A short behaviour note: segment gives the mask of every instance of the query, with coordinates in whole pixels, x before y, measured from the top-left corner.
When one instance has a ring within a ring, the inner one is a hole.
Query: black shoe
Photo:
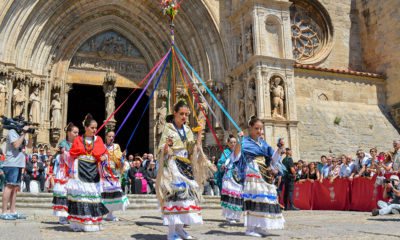
[[[375,216],[379,215],[379,210],[376,208],[375,207],[372,211],[372,216]]]
[[[294,206],[291,206],[290,210],[292,210],[296,211],[300,210],[300,209]]]

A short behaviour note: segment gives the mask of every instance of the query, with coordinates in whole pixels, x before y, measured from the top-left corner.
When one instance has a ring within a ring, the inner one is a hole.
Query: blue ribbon
[[[138,127],[141,121],[144,116],[147,109],[154,95],[155,91],[157,88],[160,81],[161,77],[163,74],[167,64],[171,56],[170,52],[168,52],[168,57],[166,62],[165,60],[165,63],[161,72],[154,88],[151,95],[143,112],[131,135],[126,146],[126,150],[127,149]],[[161,67],[161,64],[160,65]]]
[[[114,137],[112,141],[113,143],[114,141],[114,140],[117,135],[122,128],[125,123],[131,114],[132,112],[135,108],[139,101],[142,97],[144,94],[146,90],[149,86],[156,74],[160,68],[162,63],[164,62],[166,58],[164,57],[163,61],[162,61],[154,72],[151,78],[148,82],[144,89],[142,91],[138,98],[135,102],[133,106],[130,110],[128,114],[125,118],[124,120],[116,132]],[[171,51],[171,48],[170,48],[166,55],[169,55]]]
[[[239,132],[241,132],[242,131],[238,125],[235,122],[227,112],[211,91],[206,85],[197,73],[188,62],[181,52],[180,51],[176,46],[174,43],[173,45],[179,54],[185,62],[195,75],[198,79],[200,81],[211,96],[228,118]]]
[[[268,195],[262,194],[255,194],[257,195],[249,194],[242,194],[243,199],[244,198],[248,198],[255,199],[259,197],[263,198],[267,198],[272,200],[276,200],[277,198],[277,196]]]

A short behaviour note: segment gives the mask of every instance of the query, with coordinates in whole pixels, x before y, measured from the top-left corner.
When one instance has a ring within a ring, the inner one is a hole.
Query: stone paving
[[[116,223],[112,222],[105,222],[103,231],[94,233],[72,232],[67,226],[59,225],[51,210],[21,209],[20,213],[28,215],[28,220],[6,221],[0,221],[0,239],[22,239],[26,240],[35,239],[81,239],[93,239],[99,240],[108,239],[166,240],[167,227],[163,227],[158,210],[130,210],[124,213],[115,213],[122,220]],[[294,212],[283,212],[287,222],[284,230],[277,230],[271,231],[271,235],[264,239],[400,239],[400,215],[392,215],[372,217],[370,213],[360,212],[318,211],[302,211]],[[227,239],[231,240],[252,239],[258,238],[248,237],[243,234],[245,228],[242,223],[230,224],[225,223],[220,210],[211,210],[203,210],[204,225],[193,227],[186,229],[197,239],[202,240]]]

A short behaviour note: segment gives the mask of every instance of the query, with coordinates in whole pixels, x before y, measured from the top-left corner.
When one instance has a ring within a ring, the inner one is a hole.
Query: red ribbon
[[[191,209],[200,210],[201,210],[201,208],[197,206],[193,205],[189,205],[191,206],[184,208],[186,207],[180,207],[174,206],[170,208],[164,207],[163,206],[163,210],[171,211],[175,209],[178,211],[182,211],[183,210],[187,211]]]
[[[84,219],[76,217],[68,216],[68,219],[72,219],[77,220],[83,223],[83,222],[87,221],[96,222],[100,222],[104,219],[102,218],[101,218],[94,220],[96,219],[86,218]]]

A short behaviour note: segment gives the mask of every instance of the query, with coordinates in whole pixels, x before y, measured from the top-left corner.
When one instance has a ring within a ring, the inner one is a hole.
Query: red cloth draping
[[[388,199],[383,199],[383,193],[384,189],[381,185],[375,186],[376,177],[370,179],[361,177],[351,180],[338,178],[332,183],[325,179],[322,183],[318,181],[311,182],[295,183],[293,200],[295,206],[303,210],[345,210],[366,211],[370,211],[374,208],[377,208],[377,203],[379,200],[388,201]],[[283,204],[284,195],[284,187],[282,190],[282,196],[279,202]],[[386,174],[385,176],[388,180],[392,174]]]

